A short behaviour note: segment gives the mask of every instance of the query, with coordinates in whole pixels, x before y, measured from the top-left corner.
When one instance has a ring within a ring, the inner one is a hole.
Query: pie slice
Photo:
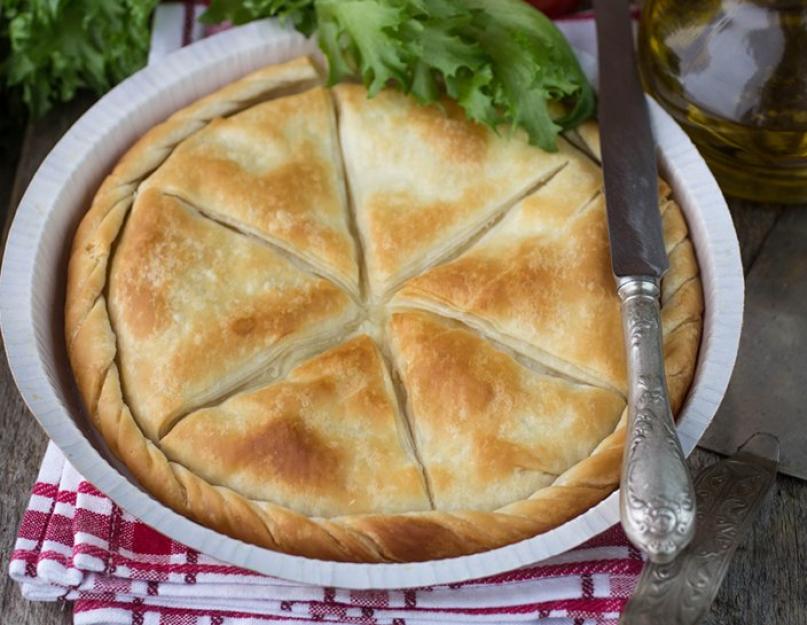
[[[182,419],[160,443],[167,456],[211,483],[226,486],[251,499],[291,506],[302,514],[327,517],[345,514],[410,512],[428,510],[430,506],[423,475],[415,459],[408,430],[401,414],[385,364],[373,341],[364,334],[296,366],[285,380],[234,396],[218,406],[199,410]]]
[[[490,130],[467,120],[463,112],[457,105],[447,101],[440,106],[421,106],[413,98],[388,89],[369,99],[364,87],[342,83],[334,88],[340,119],[340,135],[347,176],[363,246],[370,294],[375,300],[381,299],[404,280],[451,254],[530,190],[550,177],[570,160],[570,147],[561,140],[559,152],[551,154],[531,146],[521,137],[498,136]]]
[[[301,270],[265,244],[212,221],[178,199],[151,188],[139,193],[117,246],[109,276],[109,313],[116,336],[122,380],[133,414],[147,436],[157,441],[179,416],[193,408],[213,400],[250,378],[283,351],[339,332],[357,316],[357,309],[349,297],[330,282]]]
[[[577,165],[569,165],[547,184],[514,208],[504,221],[460,257],[411,280],[401,289],[393,303],[398,306],[409,305],[457,318],[557,371],[588,383],[607,387],[626,395],[626,367],[622,335],[620,307],[611,270],[604,196],[597,192],[599,174],[595,175],[588,159],[581,158]],[[666,237],[678,238],[681,232],[671,221],[666,231]],[[584,167],[589,173],[589,177],[581,177],[575,167]],[[689,306],[681,314],[690,315]],[[692,271],[682,272],[692,277]]]
[[[462,325],[421,311],[407,311],[392,314],[389,325],[393,355],[405,387],[417,448],[427,474],[435,506],[439,510],[491,510],[525,498],[553,482],[558,475],[588,456],[600,441],[613,431],[625,406],[623,398],[615,392],[577,383],[549,374],[532,363],[520,362],[502,348],[496,347]]]
[[[581,158],[512,210],[509,216],[475,246],[453,261],[428,271],[405,284],[394,300],[395,305],[411,305],[459,319],[556,370],[580,380],[625,392],[625,361],[622,346],[620,309],[610,268],[607,230],[599,169],[587,159]],[[584,169],[588,175],[582,178],[575,169]]]
[[[283,97],[258,104],[227,118],[218,118],[180,144],[146,183],[185,200],[204,213],[262,238],[299,257],[318,272],[353,292],[358,293],[358,268],[353,238],[350,233],[347,204],[332,101],[329,90],[318,88],[300,94]]]

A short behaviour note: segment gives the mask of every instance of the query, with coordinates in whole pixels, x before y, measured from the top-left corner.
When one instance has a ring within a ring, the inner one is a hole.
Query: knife
[[[655,563],[670,562],[690,541],[694,533],[695,501],[693,486],[675,429],[666,386],[660,316],[660,281],[668,266],[658,201],[655,149],[646,102],[637,71],[628,0],[594,0],[598,44],[599,68],[599,114],[604,182],[612,265],[620,301],[628,374],[628,403],[627,432],[621,472],[620,507],[622,525],[629,539]]]

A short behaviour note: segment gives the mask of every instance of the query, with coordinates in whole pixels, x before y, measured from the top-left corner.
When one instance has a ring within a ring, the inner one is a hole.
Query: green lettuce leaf
[[[215,24],[228,21],[235,25],[239,25],[256,19],[268,17],[278,17],[284,20],[289,20],[295,27],[306,35],[310,35],[316,29],[316,13],[313,0],[213,0],[204,14],[200,17],[200,21],[207,24]]]
[[[78,89],[88,88],[98,93],[103,93],[145,64],[150,40],[150,16],[158,0],[0,0],[0,38],[7,41],[9,53],[0,65],[0,76],[7,86],[20,91],[22,98],[34,116],[43,115],[55,102],[70,100]]]
[[[424,103],[438,101],[444,94],[460,103],[470,119],[495,127],[522,127],[532,143],[554,151],[558,132],[576,125],[594,113],[595,97],[567,41],[547,17],[521,0],[214,0],[204,18],[209,22],[227,20],[236,23],[273,16],[291,20],[304,34],[317,29],[320,46],[329,61],[329,79],[332,84],[356,75],[365,83],[371,97],[385,86],[394,86],[413,95]]]

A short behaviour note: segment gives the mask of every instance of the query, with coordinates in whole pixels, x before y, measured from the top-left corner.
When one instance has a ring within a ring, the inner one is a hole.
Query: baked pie
[[[110,448],[148,491],[178,512],[230,536],[274,550],[326,560],[369,562],[416,561],[469,554],[519,541],[558,526],[600,501],[617,487],[624,436],[626,382],[619,307],[610,267],[596,124],[586,124],[551,154],[529,145],[520,133],[496,133],[466,120],[457,105],[423,106],[393,89],[369,99],[363,87],[347,83],[326,89],[312,61],[302,58],[255,72],[175,113],[136,142],[103,182],[75,235],[68,271],[66,338],[71,364],[88,413]],[[681,211],[660,180],[664,233],[672,267],[662,283],[665,360],[673,410],[679,411],[693,375],[701,333],[703,302],[696,258]]]

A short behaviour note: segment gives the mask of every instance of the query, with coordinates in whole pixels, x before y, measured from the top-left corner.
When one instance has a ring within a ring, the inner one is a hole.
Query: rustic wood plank
[[[3,434],[0,446],[0,567],[6,572],[17,529],[31,492],[48,439],[22,401],[9,370],[4,348],[0,341],[0,430]],[[16,207],[24,191],[39,165],[53,146],[92,101],[87,95],[56,110],[35,124],[29,125],[22,143],[16,174],[10,196],[4,199],[5,212],[0,243],[2,249]],[[72,611],[67,603],[37,603],[24,600],[17,586],[8,575],[2,575],[0,589],[0,622],[24,625],[64,625],[72,622]],[[16,158],[8,152],[2,163],[5,169],[2,175],[3,179],[10,180]]]
[[[769,205],[759,204],[735,198],[727,198],[730,211],[738,237],[744,270],[747,274],[760,252],[771,230],[781,215],[787,208],[782,205]]]
[[[719,453],[729,454],[756,431],[767,431],[779,436],[782,448],[780,471],[807,480],[807,430],[802,426],[807,420],[807,407],[804,402],[804,390],[807,385],[807,252],[807,207],[795,206],[784,211],[767,237],[747,277],[744,328],[732,379],[722,405],[699,445]],[[759,382],[775,383],[775,389],[761,391]]]
[[[703,625],[722,625],[728,623],[776,623],[792,625],[807,623],[807,550],[807,539],[802,530],[807,522],[807,483],[779,474],[775,489],[753,526],[750,534],[738,549],[710,613]],[[730,198],[729,205],[740,244],[744,269],[747,275],[759,260],[767,258],[765,248],[772,230],[783,216],[794,211],[805,211],[807,207],[787,207],[780,205],[762,205]],[[690,466],[694,472],[718,460],[718,454],[699,448],[690,457]],[[746,297],[757,295],[749,291]],[[726,417],[722,409],[718,416]],[[802,319],[802,323],[807,323],[807,316]]]
[[[0,249],[4,246],[8,230],[11,224],[14,212],[27,186],[41,163],[53,147],[72,125],[89,107],[96,100],[91,94],[81,93],[73,101],[58,106],[58,108],[33,124],[27,125],[10,197],[6,208],[7,212],[0,241]]]
[[[21,142],[26,128],[25,119],[20,117],[12,111],[8,94],[0,86],[0,252],[3,248],[3,239],[1,234],[4,230],[5,216],[10,197],[20,153]]]
[[[702,625],[755,624],[802,625],[807,622],[807,537],[803,528],[807,527],[807,484],[791,477],[779,475],[775,488],[756,518],[750,531],[737,550],[711,611]],[[697,448],[690,457],[689,464],[693,474],[719,460],[722,456]]]
[[[793,625],[807,623],[807,542],[802,530],[807,522],[807,484],[791,477],[779,474],[774,492],[754,523],[750,533],[739,547],[731,563],[726,577],[704,625],[723,625],[729,623],[772,623]],[[790,211],[807,210],[807,207],[787,207],[780,205],[763,205],[730,198],[728,202],[740,244],[744,270],[747,275],[759,259],[765,257],[765,246],[774,227]],[[689,462],[693,472],[718,460],[719,454],[700,448],[694,451]],[[718,416],[726,417],[722,409]],[[807,324],[807,316],[801,321]]]
[[[11,377],[3,348],[0,343],[0,420],[0,430],[3,434],[0,452],[0,563],[3,572],[7,571],[17,529],[29,498],[48,439],[24,405]],[[27,601],[22,596],[17,586],[8,575],[3,575],[0,590],[0,622],[12,624],[62,625],[71,622],[71,610],[63,603],[40,603]]]

